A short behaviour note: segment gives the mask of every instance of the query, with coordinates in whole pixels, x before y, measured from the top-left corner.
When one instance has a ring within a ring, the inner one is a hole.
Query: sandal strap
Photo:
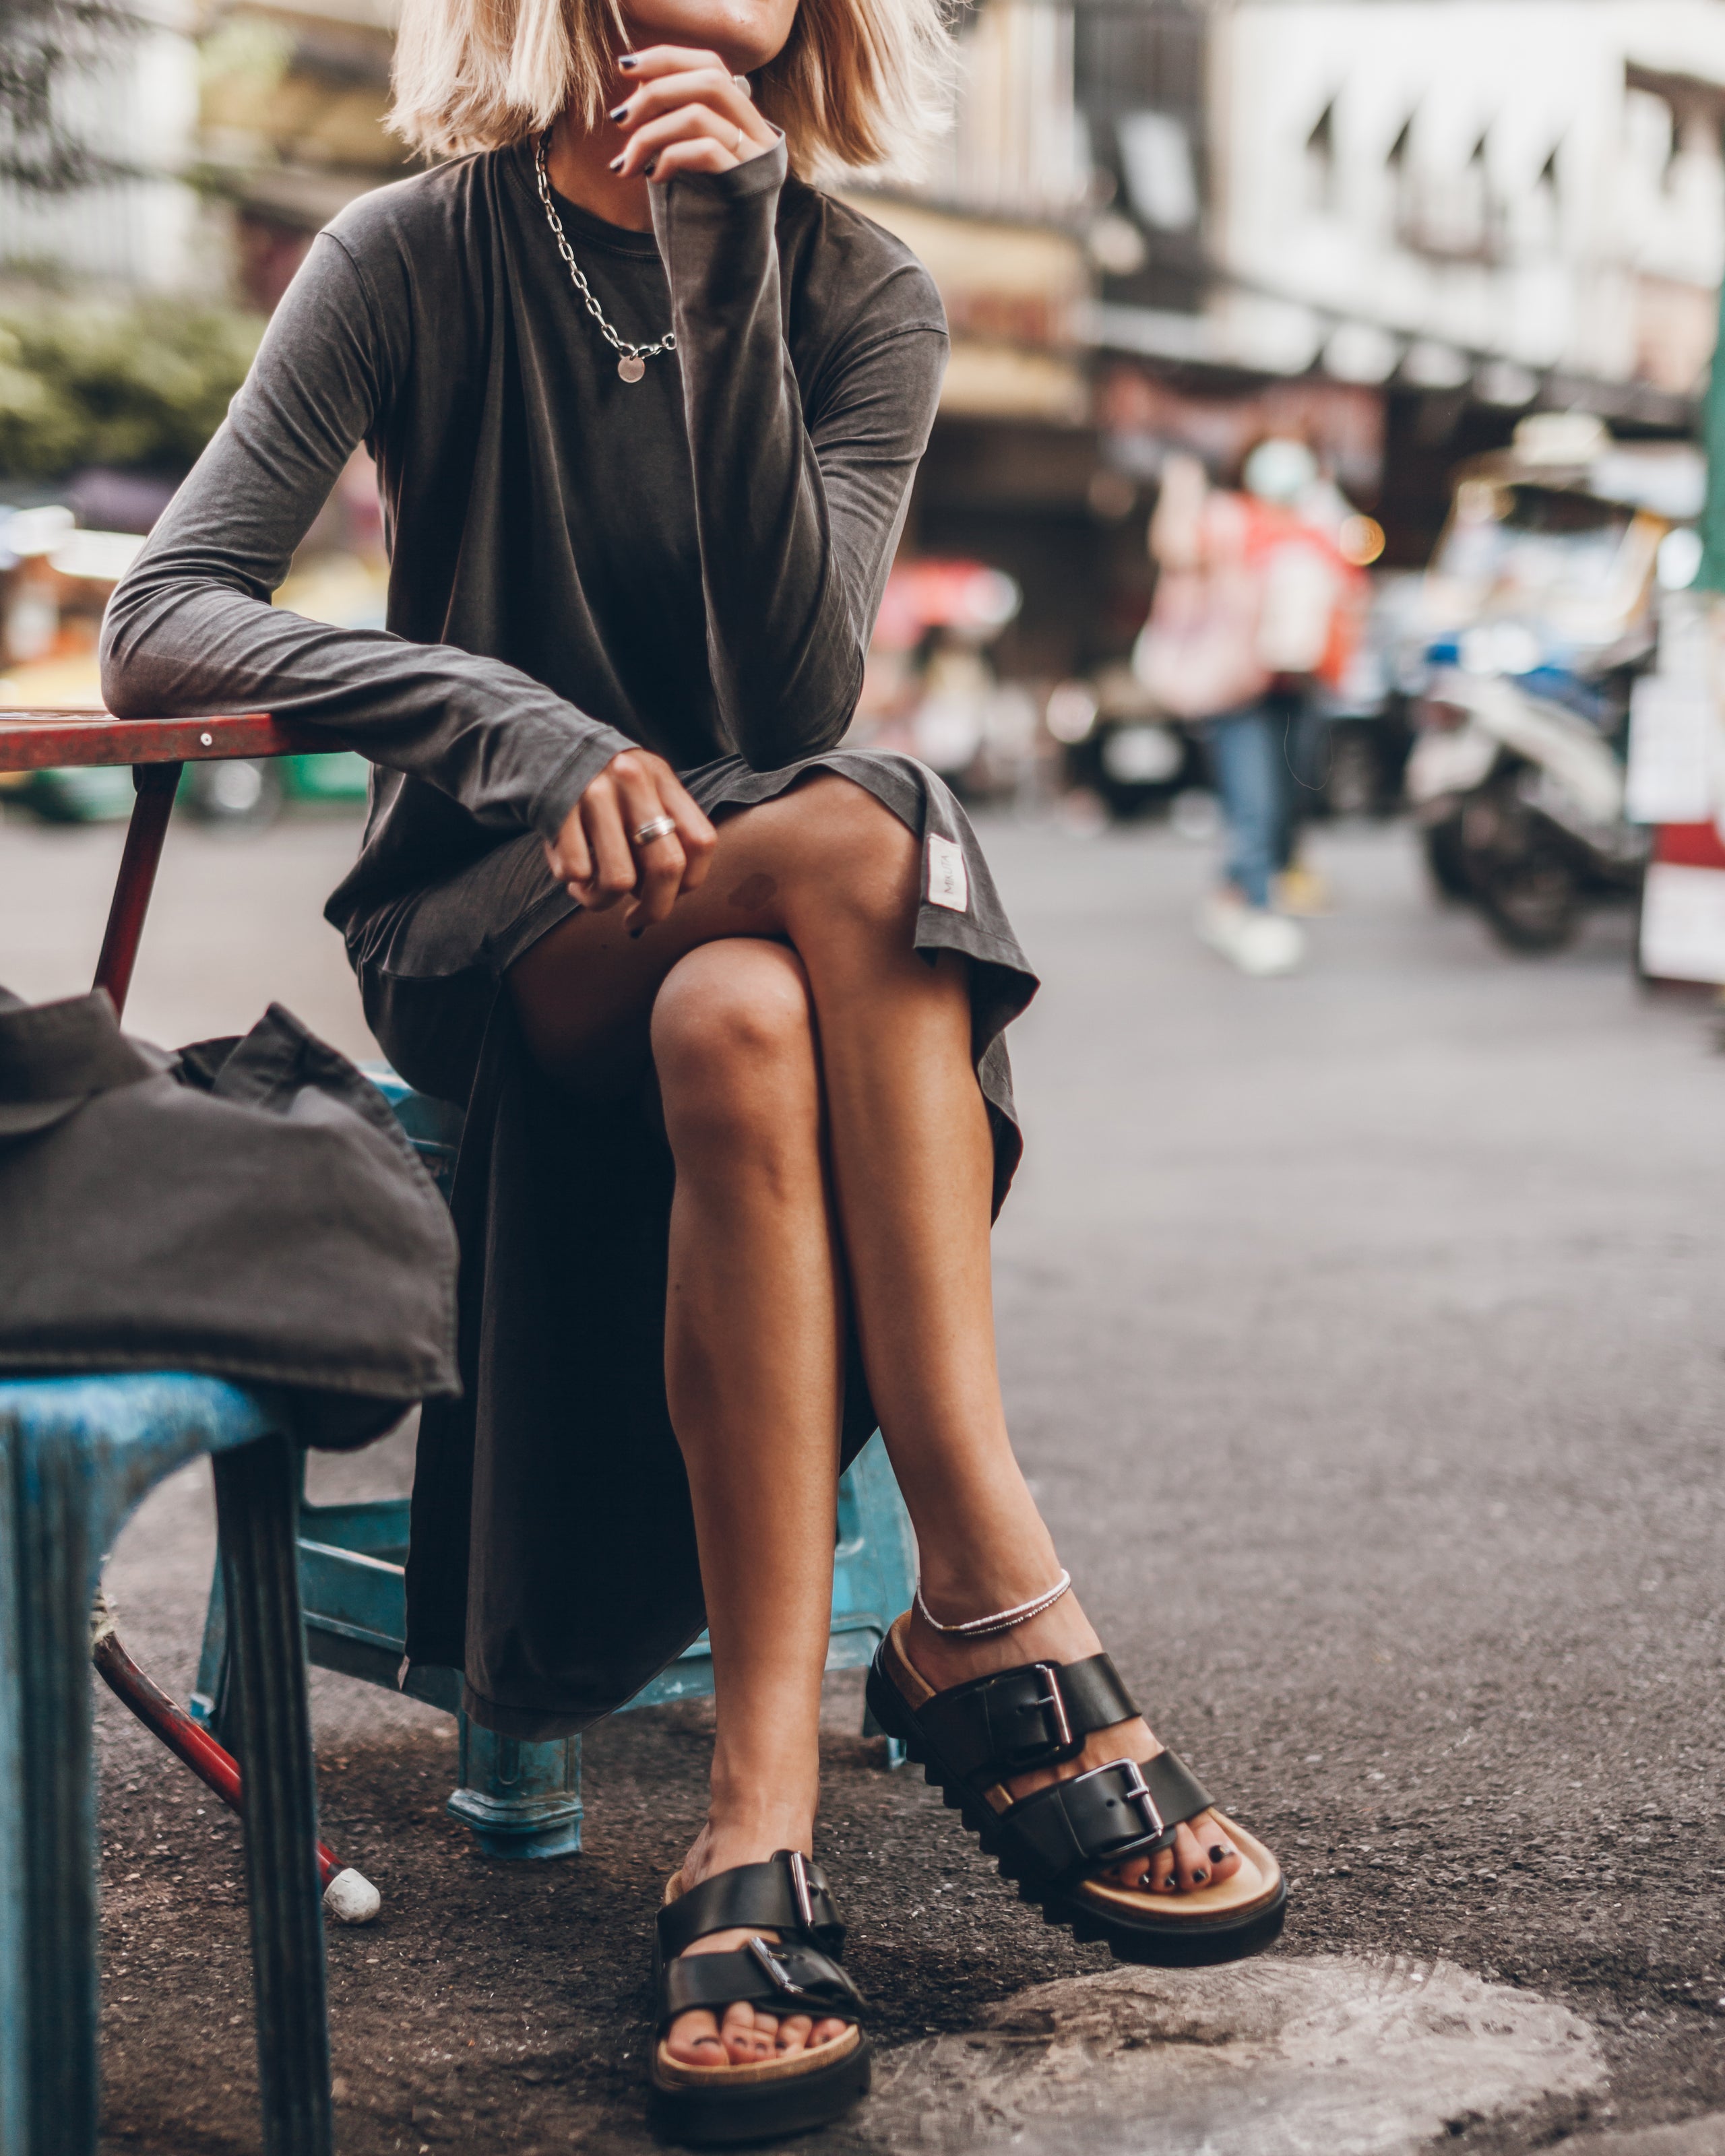
[[[1140,1712],[1105,1652],[1071,1664],[1041,1662],[1021,1666],[937,1693],[921,1708],[917,1718],[953,1769],[964,1779],[989,1784],[1036,1768],[1059,1763],[1077,1756],[1088,1733],[1137,1717]]]
[[[780,1851],[765,1862],[739,1866],[713,1875],[660,1909],[657,1918],[660,1952],[668,1964],[700,1938],[728,1929],[773,1929],[809,1943],[833,1956],[842,1952],[845,1930],[819,1866],[797,1851]]]
[[[1173,1845],[1176,1826],[1211,1808],[1212,1799],[1183,1761],[1166,1749],[1147,1763],[1116,1762],[1060,1781],[1013,1804],[1000,1819],[1021,1838],[1049,1872],[1060,1878],[1099,1865],[1112,1865],[1134,1855],[1153,1854]]]
[[[802,2013],[857,2020],[865,2009],[861,1997],[844,1968],[816,1948],[793,1943],[774,1946],[757,1937],[739,1949],[680,1957],[663,1965],[660,1982],[661,2027],[691,2009],[706,2008],[719,2011],[733,2003],[745,2002],[769,2008],[783,2015]]]

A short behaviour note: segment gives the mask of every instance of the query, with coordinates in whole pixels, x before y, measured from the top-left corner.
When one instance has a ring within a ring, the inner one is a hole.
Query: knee
[[[793,950],[758,939],[732,938],[699,947],[675,965],[659,990],[652,1014],[651,1040],[669,1137],[680,1160],[701,1147],[719,1147],[727,1158],[786,1142],[803,1142],[819,1115],[819,1091],[813,1013],[806,974]]]
[[[819,775],[784,798],[796,821],[797,849],[802,871],[798,891],[814,897],[822,919],[844,920],[897,934],[913,919],[920,896],[921,850],[917,839],[898,816],[864,787],[837,775]]]

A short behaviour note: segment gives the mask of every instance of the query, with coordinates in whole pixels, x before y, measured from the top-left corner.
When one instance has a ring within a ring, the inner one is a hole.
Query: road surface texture
[[[1428,896],[1404,830],[1341,830],[1319,843],[1339,898],[1301,978],[1247,983],[1196,946],[1188,927],[1204,856],[1155,831],[1078,838],[1000,821],[988,839],[1009,904],[1046,985],[1013,1038],[1029,1153],[996,1236],[1004,1377],[1019,1448],[1091,1611],[1160,1731],[1286,1859],[1293,1887],[1285,1943],[1257,1964],[1196,1976],[1121,1970],[1032,1919],[916,1777],[881,1772],[860,1738],[855,1679],[833,1681],[820,1856],[837,1881],[885,2048],[872,2107],[809,2146],[837,2152],[1101,2149],[1258,2156],[1573,2148],[1577,2156],[1721,2156],[1725,2150],[1725,1841],[1720,1837],[1722,1063],[1705,1009],[1637,993],[1620,917],[1555,959],[1514,961]],[[381,1922],[329,1936],[336,2087],[342,2152],[639,2150],[652,1907],[700,1816],[710,1725],[699,1707],[621,1717],[588,1739],[584,1853],[542,1866],[485,1863],[442,1807],[455,1775],[452,1725],[431,1712],[321,1674],[314,1681],[326,1836],[382,1890]],[[101,1698],[107,2148],[188,2156],[255,2148],[249,1986],[236,1823]],[[305,821],[239,843],[176,827],[133,997],[136,1029],[167,1042],[243,1027],[276,996],[348,1050],[367,1050],[357,1002],[318,904],[352,850],[352,824]],[[13,819],[0,828],[0,981],[38,997],[84,985],[118,836],[44,830]],[[121,1540],[109,1575],[134,1650],[182,1693],[188,1687],[212,1545],[206,1476],[193,1470],[154,1495]],[[401,1486],[410,1440],[313,1471],[326,1492]]]

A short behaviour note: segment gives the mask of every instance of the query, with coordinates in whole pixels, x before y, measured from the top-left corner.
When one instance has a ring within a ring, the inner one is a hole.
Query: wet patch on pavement
[[[858,2143],[896,2153],[1040,2156],[1081,2145],[1096,2155],[1153,2148],[1160,2156],[1395,2156],[1558,2097],[1584,2098],[1603,2089],[1606,2070],[1591,2029],[1568,2009],[1530,1993],[1488,1983],[1445,1963],[1346,1954],[1181,1973],[1128,1968],[1039,1986],[988,2010],[978,2031],[911,2044],[883,2061]]]

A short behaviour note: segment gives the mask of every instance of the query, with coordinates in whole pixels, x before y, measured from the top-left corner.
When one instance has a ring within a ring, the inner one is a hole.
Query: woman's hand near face
[[[546,853],[551,872],[588,911],[603,911],[633,897],[622,924],[634,934],[668,916],[677,897],[698,887],[707,874],[716,839],[713,827],[662,757],[638,748],[620,753],[590,783]],[[638,842],[634,834],[664,817],[675,827],[662,835]]]
[[[618,64],[630,93],[608,116],[627,136],[625,146],[609,167],[620,176],[663,182],[680,172],[720,172],[772,149],[778,136],[716,53],[673,45],[661,45],[622,55]]]

